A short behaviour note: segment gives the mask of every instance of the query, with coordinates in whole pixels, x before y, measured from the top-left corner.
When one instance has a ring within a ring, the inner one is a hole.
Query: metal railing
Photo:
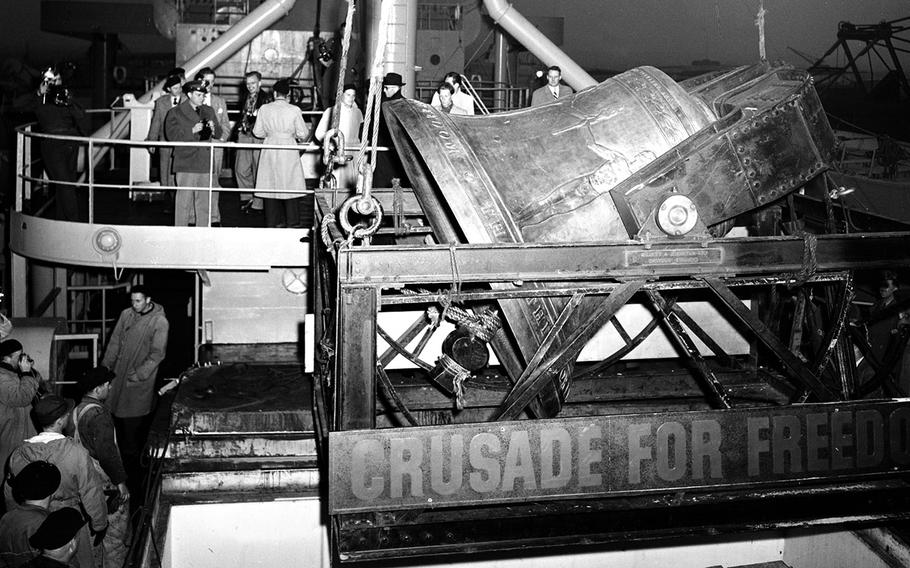
[[[526,88],[504,86],[492,83],[477,82],[471,86],[475,97],[492,113],[521,109],[530,106],[530,91]],[[415,96],[417,100],[429,103],[440,83],[418,83],[415,88]],[[504,106],[497,106],[497,101],[504,101]]]
[[[113,150],[135,148],[159,148],[204,147],[208,150],[210,175],[207,187],[191,187],[175,185],[165,185],[153,186],[156,191],[182,192],[189,191],[206,191],[210,213],[205,225],[211,226],[212,203],[218,192],[251,193],[270,193],[302,195],[311,195],[315,192],[304,187],[291,189],[260,187],[254,189],[248,188],[222,187],[217,183],[220,164],[215,168],[216,148],[235,150],[244,149],[256,150],[273,149],[314,155],[317,165],[322,163],[317,159],[322,153],[322,147],[313,143],[289,145],[266,144],[262,143],[251,144],[213,141],[207,142],[139,141],[45,134],[34,131],[31,123],[16,128],[17,143],[14,211],[45,217],[53,196],[47,191],[43,202],[37,199],[40,195],[36,188],[48,188],[50,184],[65,187],[86,188],[88,192],[88,223],[94,223],[96,219],[96,199],[98,191],[135,191],[138,186],[127,183],[103,183],[98,181],[95,170],[101,165],[96,155],[106,152],[115,155]],[[42,162],[33,155],[33,142],[48,139],[78,144],[84,169],[80,179],[76,181],[49,179],[43,169]],[[360,146],[346,146],[347,154],[355,154],[360,150]],[[306,115],[319,116],[321,112],[306,113]],[[88,160],[88,156],[95,156],[95,160]],[[384,152],[388,148],[378,148]]]

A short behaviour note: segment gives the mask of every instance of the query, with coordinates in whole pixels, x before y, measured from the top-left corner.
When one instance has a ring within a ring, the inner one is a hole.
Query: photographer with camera
[[[34,368],[34,362],[28,354],[24,353],[22,344],[13,338],[0,342],[0,458],[4,464],[12,451],[25,440],[35,435],[36,431],[30,417],[30,413],[33,401],[44,385],[40,375]]]
[[[221,125],[212,107],[205,105],[203,101],[210,87],[203,81],[195,80],[187,83],[182,87],[187,98],[168,112],[165,121],[165,135],[168,141],[193,142],[209,142],[213,139],[220,140],[223,134]],[[209,145],[175,147],[173,157],[173,168],[178,186],[217,189],[219,185],[212,166],[213,148]],[[177,193],[175,200],[175,226],[208,226],[210,219],[210,191],[192,190],[182,190]],[[217,215],[211,226],[220,226]],[[218,207],[217,202],[213,202],[212,207]]]
[[[272,102],[272,97],[268,92],[261,88],[261,74],[257,71],[252,71],[245,74],[244,80],[245,88],[240,102],[241,118],[237,123],[237,142],[244,144],[261,144],[262,140],[255,137],[252,132],[255,125],[259,110],[264,105]],[[254,188],[260,155],[260,150],[238,148],[235,152],[235,158],[234,171],[237,188],[250,190]],[[263,205],[262,199],[256,197],[251,193],[240,193],[240,197],[243,202],[242,210],[249,214],[262,211]]]
[[[76,141],[45,138],[41,138],[40,145],[44,167],[56,197],[56,219],[66,221],[83,222],[88,220],[86,204],[77,195],[78,191],[74,184],[52,182],[78,182],[77,162],[80,145]],[[45,134],[72,136],[83,136],[87,135],[86,115],[83,109],[72,100],[71,93],[62,84],[52,83],[47,85],[42,103],[38,105],[35,111],[40,131]]]

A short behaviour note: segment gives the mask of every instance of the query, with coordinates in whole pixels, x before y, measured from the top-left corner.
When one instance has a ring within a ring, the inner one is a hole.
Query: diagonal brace
[[[559,368],[576,357],[587,341],[644,285],[644,281],[638,280],[623,283],[616,287],[586,322],[575,329],[566,341],[552,352],[550,350],[574,308],[581,301],[580,294],[574,295],[550,331],[531,361],[502,403],[500,412],[496,419],[501,420],[515,419],[534,398],[551,378],[550,369]]]
[[[814,393],[821,402],[838,400],[838,396],[826,385],[795,355],[788,348],[782,341],[778,339],[752,311],[748,309],[732,291],[720,279],[707,277],[702,279],[708,286],[739,320],[753,331],[758,339],[763,343],[793,372],[795,380],[803,387]]]
[[[665,324],[664,328],[669,332],[669,336],[686,357],[692,362],[699,377],[713,399],[723,408],[728,409],[733,407],[729,399],[726,390],[706,364],[693,340],[685,330],[682,319],[673,307],[668,306],[667,302],[659,292],[652,290],[648,290],[647,295],[660,314]]]

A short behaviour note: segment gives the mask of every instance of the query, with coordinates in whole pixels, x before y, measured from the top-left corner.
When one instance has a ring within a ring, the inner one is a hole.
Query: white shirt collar
[[[41,432],[35,436],[26,440],[26,442],[35,443],[47,443],[57,439],[61,439],[65,437],[63,434],[55,432]]]

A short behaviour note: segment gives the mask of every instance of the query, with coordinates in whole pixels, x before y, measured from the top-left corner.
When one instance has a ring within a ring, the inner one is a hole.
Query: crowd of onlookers
[[[139,457],[148,434],[148,419],[154,406],[155,380],[167,346],[168,323],[163,310],[142,286],[134,286],[130,291],[131,306],[122,311],[109,340],[101,364],[81,374],[77,384],[82,398],[77,402],[59,396],[37,370],[35,361],[26,353],[20,341],[8,338],[0,342],[0,459],[3,465],[3,515],[0,519],[0,566],[77,566],[81,568],[124,565],[130,541],[131,488],[138,491],[141,481]],[[11,330],[3,328],[0,335]]]
[[[158,176],[177,226],[221,226],[220,195],[223,165],[232,170],[245,214],[263,214],[265,227],[301,227],[307,224],[301,215],[303,190],[314,186],[319,177],[331,182],[333,187],[355,188],[359,164],[349,163],[333,167],[327,174],[316,153],[302,154],[298,148],[283,149],[274,147],[312,142],[330,145],[358,146],[370,134],[362,132],[364,120],[358,88],[353,84],[343,84],[340,101],[326,100],[324,113],[312,124],[304,119],[300,106],[295,103],[295,81],[283,78],[266,87],[259,71],[246,72],[239,105],[239,119],[230,120],[227,101],[215,92],[216,73],[207,66],[188,79],[181,67],[171,70],[164,81],[163,89],[153,100],[154,106],[146,140],[150,142],[179,142],[176,146],[156,145],[147,148],[157,159]],[[87,205],[78,192],[77,156],[81,149],[79,141],[42,138],[40,143],[44,167],[54,189],[57,219],[71,221],[87,221]],[[72,101],[58,74],[50,70],[39,87],[36,111],[40,132],[73,136],[86,135],[84,111]],[[433,94],[430,104],[444,114],[474,116],[476,99],[466,89],[466,81],[459,72],[448,72]],[[561,82],[560,68],[554,66],[547,69],[547,84],[532,92],[531,106],[549,103],[573,91]],[[407,179],[396,158],[387,156],[373,164],[372,184],[390,188],[392,178]],[[402,75],[392,72],[384,77],[380,104],[402,97]],[[380,146],[394,146],[380,117]],[[237,141],[237,147],[207,144],[199,142],[222,142]],[[232,157],[232,163],[226,164],[225,156]],[[381,162],[393,162],[392,168]]]

